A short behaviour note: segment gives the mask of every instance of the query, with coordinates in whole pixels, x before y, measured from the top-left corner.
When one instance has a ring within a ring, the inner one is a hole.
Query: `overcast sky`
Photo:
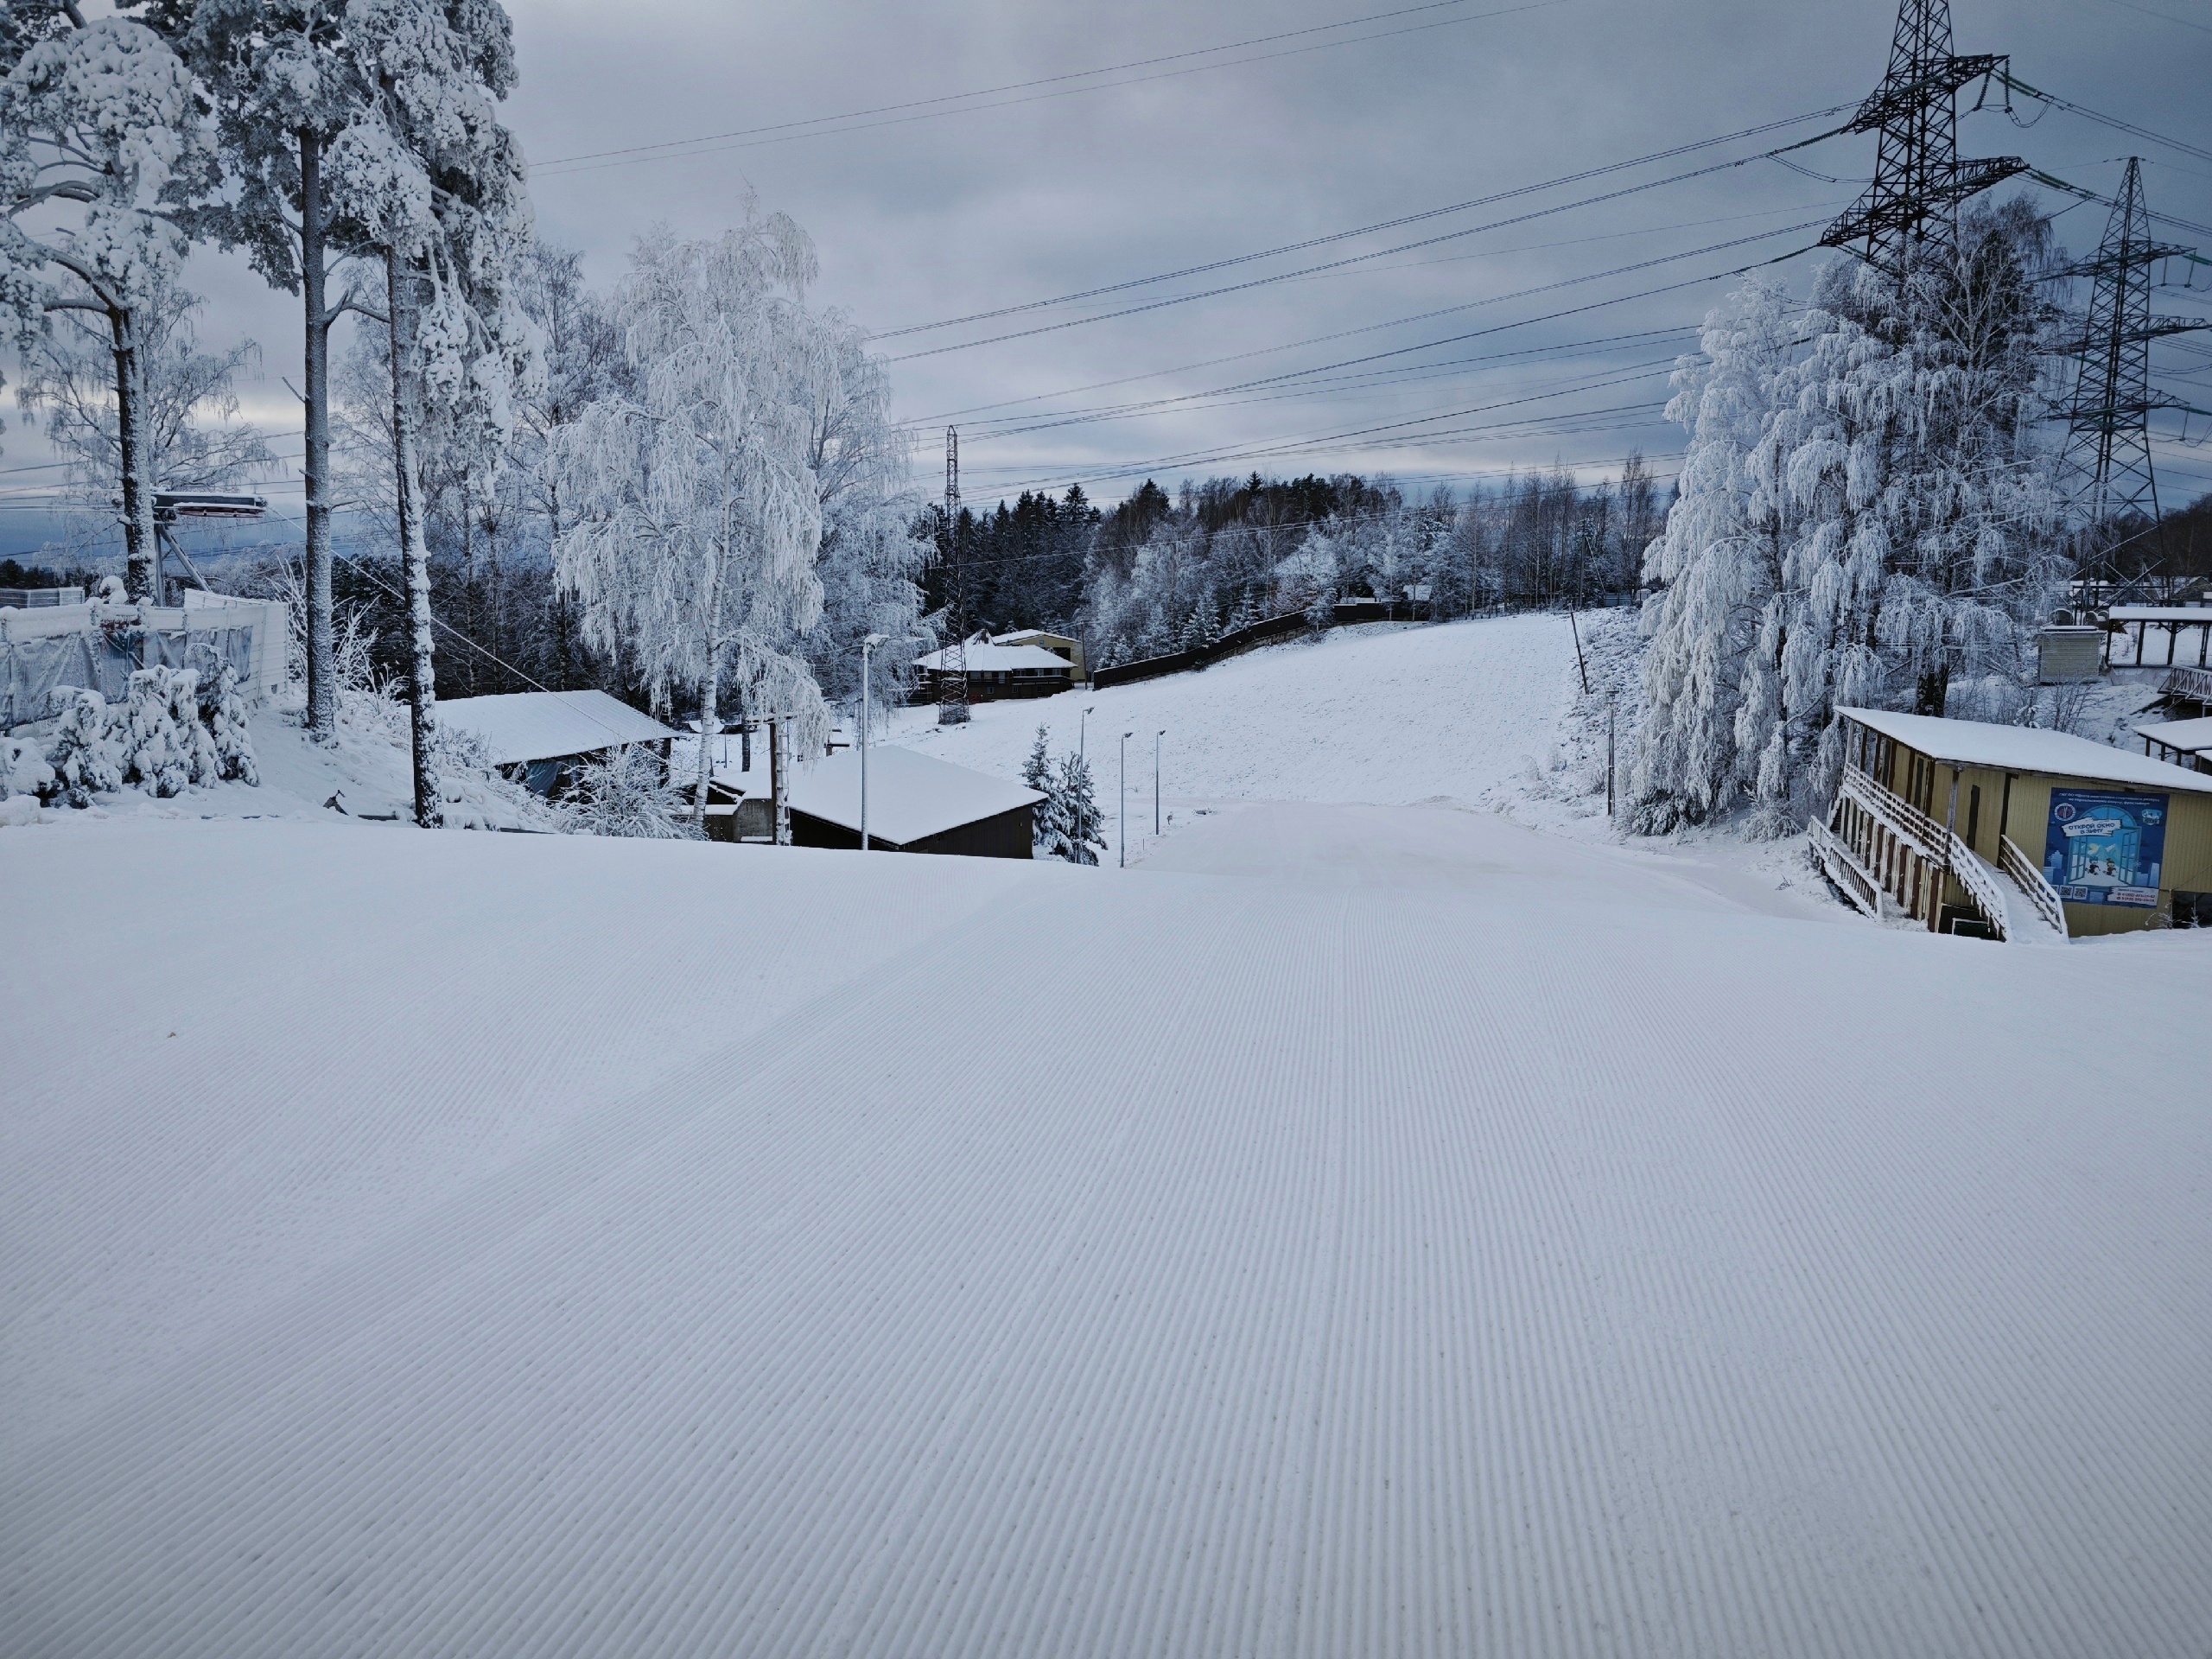
[[[820,251],[820,298],[883,333],[1155,275],[1408,215],[1855,101],[1880,79],[1895,16],[1891,0],[1472,0],[1383,17],[1389,0],[1224,0],[1202,6],[1130,0],[1110,8],[954,0],[927,9],[825,0],[801,7],[708,0],[511,0],[523,79],[508,113],[531,162],[539,236],[583,251],[595,285],[616,279],[633,238],[658,220],[705,236],[741,218],[748,198],[798,219]],[[1657,416],[1669,360],[1720,286],[1693,286],[1540,324],[1528,321],[1806,247],[1872,168],[1871,139],[1833,139],[1795,158],[1827,181],[1768,162],[1314,275],[991,345],[967,343],[1396,246],[1811,136],[1833,118],[1382,233],[1095,300],[883,340],[886,357],[963,346],[893,365],[898,414],[918,425],[918,473],[934,488],[945,423],[957,421],[969,501],[1076,480],[1109,501],[1142,480],[1252,470],[1389,472],[1415,488],[1560,461],[1595,480],[1631,448],[1669,458],[1681,437]],[[2212,152],[2212,4],[2193,0],[1958,0],[1955,50],[2010,53],[2018,78],[2078,103]],[[2142,153],[2152,207],[2212,223],[2212,162],[2030,104],[2024,131],[1999,112],[1961,118],[1963,155],[2019,154],[2056,175],[2109,192],[2127,152]],[[275,433],[296,429],[297,309],[230,260],[197,256],[190,281],[211,298],[206,335],[259,340],[264,378],[240,388],[253,416]],[[2212,407],[2212,358],[2164,346],[2157,360],[2171,391]],[[927,100],[953,101],[637,155],[603,154]],[[1193,397],[1296,371],[1394,352],[1318,384]],[[2212,489],[2212,450],[2171,451],[2174,495]],[[1179,397],[1189,403],[1020,432],[1054,416]],[[2106,210],[2092,204],[2059,220],[2069,245],[2094,245]],[[11,418],[5,465],[43,458],[36,436]],[[1760,238],[1614,276],[1601,272],[1745,238]],[[2212,285],[2164,307],[2212,316]],[[16,511],[9,550],[35,544],[32,514]],[[296,472],[269,486],[280,507],[297,512]],[[1516,299],[1516,291],[1593,274],[1598,280]],[[958,94],[1071,76],[979,101]],[[1802,292],[1815,260],[1780,267]],[[1482,338],[1405,353],[1481,328]]]

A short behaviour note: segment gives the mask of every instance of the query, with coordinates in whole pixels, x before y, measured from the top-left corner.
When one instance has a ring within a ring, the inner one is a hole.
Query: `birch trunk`
[[[419,408],[413,356],[415,332],[414,276],[397,251],[386,250],[389,315],[391,321],[392,410],[397,507],[404,585],[407,591],[410,638],[410,728],[415,822],[423,828],[437,827],[442,821],[435,762],[435,697],[431,609],[417,455]]]
[[[711,778],[713,747],[712,739],[716,723],[719,686],[718,652],[710,652],[705,673],[701,683],[701,711],[699,720],[699,760],[695,817],[703,828]]]
[[[331,321],[327,314],[321,194],[320,185],[320,137],[304,129],[299,134],[302,198],[301,251],[305,314],[303,423],[304,429],[305,554],[307,585],[307,712],[309,734],[317,742],[334,741],[338,697],[334,652],[331,511],[328,497],[331,445],[328,414],[328,342]]]
[[[143,358],[134,315],[126,309],[109,309],[116,372],[118,451],[123,518],[127,560],[126,588],[130,598],[143,604],[160,604],[158,548],[153,513],[152,448],[147,418]]]

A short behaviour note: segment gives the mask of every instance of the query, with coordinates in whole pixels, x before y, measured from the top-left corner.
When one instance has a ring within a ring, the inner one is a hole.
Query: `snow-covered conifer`
[[[211,185],[215,162],[212,137],[197,117],[191,74],[166,42],[142,23],[111,16],[49,35],[26,50],[0,84],[0,297],[24,342],[45,327],[47,313],[68,309],[97,316],[105,323],[112,352],[119,487],[131,594],[149,597],[156,565],[153,457],[145,383],[145,308],[181,263],[187,244],[164,196]],[[74,209],[48,229],[57,207]]]
[[[16,796],[38,798],[50,793],[56,785],[55,772],[36,741],[29,737],[0,734],[0,801]]]
[[[168,798],[181,793],[190,782],[194,746],[178,726],[171,669],[160,665],[131,672],[129,681],[129,699],[120,735],[124,777],[158,797]]]
[[[60,798],[74,808],[88,807],[95,795],[121,790],[124,782],[121,758],[112,737],[113,713],[97,690],[76,689],[68,693],[68,702],[57,726],[48,755]]]
[[[1080,865],[1096,865],[1106,844],[1103,831],[1103,820],[1094,796],[1092,782],[1086,759],[1079,753],[1064,754],[1057,770],[1049,829],[1051,842],[1039,847],[1047,855]]]
[[[257,787],[259,782],[257,760],[251,736],[245,702],[238,691],[238,675],[227,663],[222,666],[213,698],[208,728],[217,760],[217,775],[225,779],[234,779]]]

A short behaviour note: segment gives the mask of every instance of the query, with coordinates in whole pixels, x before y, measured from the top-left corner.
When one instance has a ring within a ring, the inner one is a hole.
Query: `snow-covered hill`
[[[556,1654],[2127,1655],[2185,1652],[2212,1621],[2212,1471],[2203,1431],[2212,1355],[2212,1140],[2197,1044],[2212,957],[2189,934],[2037,951],[1751,913],[1724,894],[1478,814],[1248,806],[1217,811],[1127,875],[1043,865],[236,820],[10,832],[0,992],[10,1029],[0,1119],[0,1650],[13,1655]]]

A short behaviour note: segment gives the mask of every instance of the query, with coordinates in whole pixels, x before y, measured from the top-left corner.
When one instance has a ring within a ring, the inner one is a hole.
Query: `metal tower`
[[[965,652],[964,578],[960,544],[960,502],[957,428],[948,426],[946,435],[945,497],[948,641],[940,655],[938,721],[941,726],[966,723],[970,716]]]
[[[2071,399],[2063,475],[2083,518],[2079,574],[2099,591],[2120,579],[2117,556],[2121,549],[2158,529],[2159,512],[2147,426],[2152,409],[2189,407],[2151,388],[2148,349],[2152,340],[2212,325],[2178,318],[2153,318],[2150,310],[2151,267],[2166,258],[2189,254],[2190,250],[2152,241],[2137,159],[2131,157],[2098,251],[2091,259],[2072,267],[2069,274],[2090,278],[2094,284],[2082,343],[2075,350],[2082,360]]]
[[[1953,55],[1948,0],[1901,0],[1889,66],[1883,83],[1860,106],[1847,130],[1879,134],[1876,170],[1872,186],[1821,237],[1822,245],[1857,249],[1869,263],[1894,276],[1903,276],[1916,245],[1933,237],[1948,239],[1955,225],[1957,203],[2028,168],[2018,156],[1961,161],[1955,150],[1955,94],[1962,86],[2000,71],[2009,60],[2000,54]]]

